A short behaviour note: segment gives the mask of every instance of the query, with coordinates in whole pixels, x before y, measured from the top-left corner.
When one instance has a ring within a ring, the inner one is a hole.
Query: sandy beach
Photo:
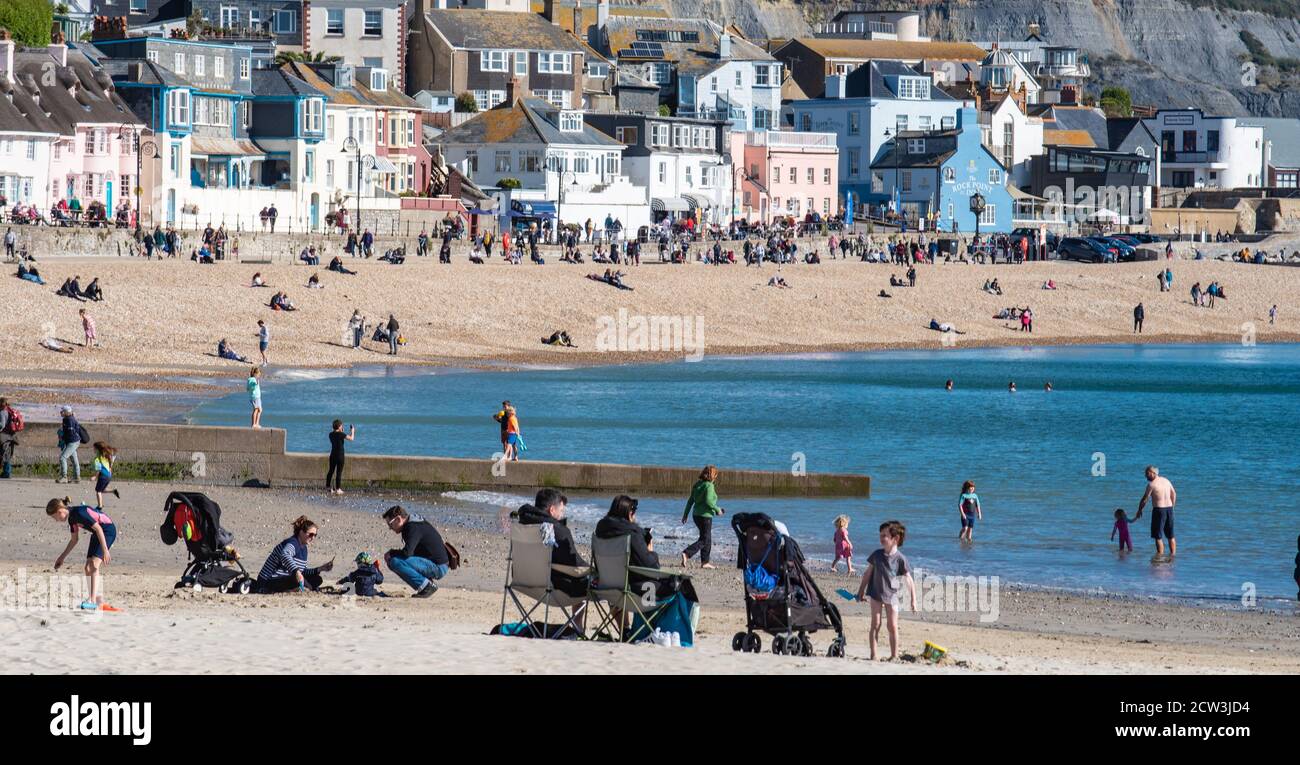
[[[123,499],[111,500],[107,510],[121,529],[106,576],[106,593],[119,613],[90,614],[41,606],[14,610],[17,584],[48,588],[53,560],[66,541],[67,529],[44,516],[44,502],[67,488],[36,479],[4,482],[0,534],[0,592],[5,598],[0,624],[8,639],[0,643],[0,665],[6,673],[128,673],[176,671],[168,663],[177,646],[203,641],[205,661],[185,671],[219,674],[272,673],[293,665],[333,673],[507,673],[512,674],[689,673],[1052,673],[1113,674],[1294,673],[1300,671],[1300,624],[1293,613],[1239,608],[1201,608],[1150,601],[1003,588],[998,621],[983,625],[973,613],[903,613],[901,653],[917,655],[926,639],[948,648],[950,658],[935,666],[913,661],[870,662],[866,646],[867,607],[841,601],[849,647],[847,659],[775,657],[766,647],[761,655],[734,654],[729,641],[744,622],[739,571],[724,565],[710,572],[692,568],[703,611],[695,649],[514,639],[486,635],[499,621],[507,542],[493,522],[477,523],[450,510],[431,514],[431,519],[462,552],[464,563],[430,600],[411,599],[408,588],[391,575],[382,589],[395,597],[370,600],[311,593],[243,596],[172,589],[186,561],[183,546],[165,547],[157,535],[165,495],[177,487],[144,483],[120,483]],[[296,516],[307,513],[322,531],[310,554],[312,566],[334,557],[337,565],[327,582],[348,572],[357,551],[381,552],[395,543],[376,513],[403,496],[351,496],[341,499],[271,490],[217,488],[205,490],[223,506],[224,520],[253,574]],[[855,586],[856,579],[817,571],[822,590]],[[113,651],[66,651],[59,645],[113,645]],[[83,543],[60,574],[79,574]],[[823,653],[830,636],[818,632],[814,641]],[[87,493],[90,485],[69,487]]]
[[[45,287],[12,278],[0,279],[0,334],[0,384],[11,398],[26,402],[60,402],[68,389],[80,389],[81,403],[112,399],[126,390],[164,389],[202,398],[241,382],[248,366],[216,358],[216,343],[224,336],[239,354],[257,360],[257,319],[269,324],[271,370],[396,363],[457,366],[610,364],[683,358],[687,352],[631,345],[598,351],[598,334],[625,310],[627,317],[701,318],[705,355],[788,353],[944,347],[944,335],[928,328],[931,319],[950,323],[963,334],[950,336],[954,347],[1094,343],[1239,342],[1252,331],[1255,342],[1300,341],[1300,268],[1186,260],[1099,265],[1057,261],[1016,265],[921,264],[915,288],[889,288],[890,275],[904,276],[904,267],[840,260],[780,269],[791,290],[765,286],[777,267],[642,264],[623,268],[630,292],[583,278],[607,267],[595,264],[565,264],[552,255],[546,265],[472,264],[459,257],[450,266],[412,257],[402,266],[344,258],[356,276],[331,273],[322,266],[223,263],[203,266],[184,260],[50,258],[40,262]],[[396,358],[368,337],[361,350],[348,347],[344,326],[355,308],[373,324],[395,314],[409,343]],[[65,278],[75,274],[83,286],[98,276],[107,300],[84,304],[54,293]],[[1188,293],[1193,283],[1222,283],[1228,297],[1212,309],[1192,305]],[[1020,332],[1018,323],[991,317],[1010,306],[1033,308],[1033,334]],[[95,321],[101,348],[83,348],[79,308],[86,308]],[[283,288],[299,311],[278,313],[267,306],[272,295]],[[578,348],[546,347],[540,339],[563,328]],[[1159,293],[1154,275],[1168,263],[1175,273],[1172,292]],[[1141,301],[1146,307],[1145,333],[1132,332],[1132,310]],[[58,354],[40,346],[46,336],[66,342],[75,352]],[[995,276],[1005,291],[1000,297],[980,288]],[[1202,244],[1208,257],[1241,246]],[[306,289],[310,274],[318,272],[325,289]],[[258,271],[271,289],[248,286]],[[1269,324],[1269,307],[1279,306],[1277,324]],[[1274,251],[1290,240],[1260,244]],[[1041,289],[1050,278],[1058,289]]]

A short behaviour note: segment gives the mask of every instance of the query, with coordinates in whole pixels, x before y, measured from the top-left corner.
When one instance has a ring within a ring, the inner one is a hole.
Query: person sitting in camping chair
[[[585,613],[588,601],[589,570],[579,553],[564,518],[567,499],[554,489],[542,489],[537,494],[534,505],[524,505],[511,515],[510,544],[502,606],[502,623],[494,632],[522,637],[543,638],[583,637],[585,633]],[[505,621],[507,600],[514,603],[521,621],[509,623]],[[558,611],[565,620],[559,625],[551,624],[551,610]]]
[[[592,596],[598,607],[603,601],[610,608],[596,629],[598,633],[613,625],[618,625],[617,640],[632,642],[648,638],[664,616],[672,616],[678,631],[687,631],[682,645],[690,645],[690,625],[681,625],[676,613],[669,614],[669,608],[675,604],[684,605],[687,613],[694,609],[698,599],[689,577],[661,571],[652,532],[636,523],[638,501],[625,495],[615,497],[606,516],[598,522],[592,542],[592,554],[596,570],[596,579],[592,584]],[[629,616],[632,629],[628,631]]]

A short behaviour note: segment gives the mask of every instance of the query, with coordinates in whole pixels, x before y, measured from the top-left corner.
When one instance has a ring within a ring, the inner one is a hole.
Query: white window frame
[[[513,71],[516,76],[526,76],[528,73],[528,51],[516,51],[512,53],[513,63]]]
[[[213,70],[214,77],[220,79],[224,79],[224,58],[220,55],[216,55],[213,60],[214,63]]]
[[[327,9],[326,14],[326,21],[325,36],[344,36],[346,28],[345,15],[343,9]],[[337,13],[337,29],[334,29],[335,16]]]
[[[189,90],[177,90],[168,92],[168,125],[191,125],[191,99]]]
[[[239,64],[239,78],[245,80],[249,79],[251,75],[251,59],[247,57],[241,57]]]
[[[173,72],[177,74],[185,74],[185,54],[182,52],[175,52],[173,59]]]
[[[363,36],[368,37],[382,37],[384,24],[383,21],[383,13],[382,9],[365,9],[363,12]],[[378,17],[378,31],[372,31],[371,23],[372,14]]]
[[[302,132],[319,133],[323,132],[323,128],[325,105],[324,99],[318,98],[310,98],[303,101],[302,122]]]
[[[567,52],[548,52],[544,51],[538,53],[538,73],[572,74],[572,54]]]
[[[504,50],[484,50],[480,52],[480,71],[485,72],[499,72],[504,73],[509,71],[509,52]]]
[[[193,73],[195,77],[206,77],[206,56],[199,54],[194,56],[194,69]]]

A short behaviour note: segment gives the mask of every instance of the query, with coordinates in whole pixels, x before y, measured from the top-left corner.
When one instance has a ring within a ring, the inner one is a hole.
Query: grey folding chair
[[[581,637],[585,637],[580,616],[584,615],[587,605],[587,596],[573,596],[554,588],[551,579],[552,571],[580,578],[589,575],[589,569],[551,563],[551,548],[544,543],[541,525],[522,525],[517,520],[511,523],[506,579],[503,594],[501,624],[505,624],[507,603],[512,601],[534,638],[550,638],[549,609],[554,607],[565,617],[560,629],[570,628]],[[539,607],[543,609],[542,628],[538,629],[532,618]],[[526,605],[523,599],[532,601],[531,607]]]
[[[589,597],[595,608],[600,621],[591,634],[600,635],[614,625],[617,629],[617,642],[632,642],[649,637],[654,619],[668,605],[667,601],[660,601],[656,594],[656,582],[674,576],[669,572],[630,565],[630,536],[623,536],[606,539],[592,536],[592,558],[595,575],[589,591]],[[625,624],[628,615],[634,613],[640,616],[642,622],[633,633],[628,635]],[[632,573],[648,581],[631,582]]]

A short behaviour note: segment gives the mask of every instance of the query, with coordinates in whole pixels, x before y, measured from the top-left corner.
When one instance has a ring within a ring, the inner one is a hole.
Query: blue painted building
[[[983,146],[977,112],[973,107],[958,110],[955,129],[928,131],[902,131],[893,136],[871,167],[873,198],[886,200],[880,206],[902,213],[911,226],[948,231],[972,232],[976,230],[976,216],[970,209],[971,198],[977,193],[984,197],[985,207],[977,225],[980,232],[1009,232],[1012,227],[1013,200],[1007,189],[1007,172],[998,159]]]
[[[280,71],[254,68],[254,51],[248,46],[155,37],[131,37],[97,41],[86,49],[107,69],[123,99],[151,128],[159,164],[142,172],[142,178],[151,185],[154,223],[227,223],[244,228],[255,226],[259,210],[274,204],[286,222],[296,220],[297,227],[319,229],[323,199],[316,170],[316,145],[325,138],[325,94],[302,80]]]

